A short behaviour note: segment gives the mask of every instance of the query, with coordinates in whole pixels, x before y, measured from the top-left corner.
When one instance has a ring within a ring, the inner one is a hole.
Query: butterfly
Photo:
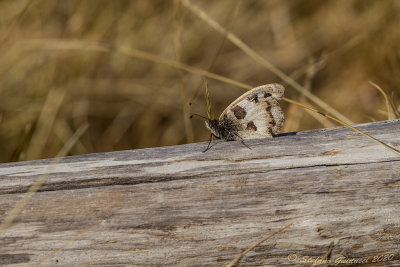
[[[278,83],[273,83],[260,86],[252,89],[242,95],[230,104],[222,113],[218,119],[212,119],[206,118],[205,125],[211,132],[210,143],[205,151],[207,151],[211,142],[212,136],[218,139],[222,139],[226,141],[239,141],[244,145],[249,148],[244,142],[245,139],[257,139],[271,137],[281,132],[284,121],[284,114],[278,102],[283,97],[284,91],[284,87]]]

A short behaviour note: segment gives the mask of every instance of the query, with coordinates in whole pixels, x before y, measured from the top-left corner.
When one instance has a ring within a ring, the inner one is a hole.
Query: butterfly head
[[[221,133],[220,135],[221,129],[220,131],[221,126],[219,122],[219,120],[215,119],[211,119],[201,115],[197,114],[193,114],[189,117],[192,118],[193,116],[197,116],[202,118],[205,120],[205,124],[206,126],[212,133],[216,138],[221,138]]]
[[[206,127],[209,129],[216,138],[221,138],[221,127],[219,121],[220,120],[214,119],[206,119],[205,122]]]

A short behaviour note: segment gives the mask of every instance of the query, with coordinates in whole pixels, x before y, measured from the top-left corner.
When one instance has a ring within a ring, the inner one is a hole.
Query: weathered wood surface
[[[293,225],[265,242],[241,260],[241,266],[311,266],[311,263],[301,263],[305,258],[310,261],[322,258],[333,244],[329,259],[334,263],[339,257],[343,260],[334,266],[357,266],[342,261],[347,260],[368,262],[365,266],[400,266],[400,157],[362,136],[345,128],[288,133],[272,139],[247,141],[251,150],[235,142],[222,142],[204,154],[205,143],[67,157],[54,166],[51,159],[0,165],[0,213],[2,221],[33,182],[42,175],[51,172],[46,182],[0,239],[0,263],[12,266],[25,266],[39,263],[43,266],[222,266],[227,264],[251,245],[289,223]],[[400,120],[365,124],[357,127],[395,148],[400,149]]]

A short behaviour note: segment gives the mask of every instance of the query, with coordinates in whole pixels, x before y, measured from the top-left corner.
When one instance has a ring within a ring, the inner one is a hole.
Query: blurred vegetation
[[[285,83],[244,53],[175,0],[127,1],[117,0],[75,1],[71,0],[45,1],[14,0],[0,2],[0,126],[1,162],[54,157],[64,144],[82,124],[89,123],[89,128],[69,153],[78,154],[171,145],[208,140],[209,133],[200,119],[188,120],[188,113],[206,114],[204,95],[205,78],[164,65],[140,59],[118,52],[119,48],[128,46],[206,70],[254,86],[275,82]],[[344,0],[325,1],[313,0],[237,0],[215,1],[191,1],[264,57],[355,123],[388,119],[384,96],[367,81],[372,81],[382,88],[399,112],[400,74],[400,1]],[[330,122],[283,102],[287,123],[285,132],[334,126]],[[218,116],[228,104],[246,91],[219,81],[208,79],[214,115]],[[288,85],[285,96],[295,100],[306,100]]]

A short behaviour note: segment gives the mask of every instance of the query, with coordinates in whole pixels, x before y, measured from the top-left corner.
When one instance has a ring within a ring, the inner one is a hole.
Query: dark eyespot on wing
[[[257,131],[257,127],[255,125],[253,121],[251,121],[248,123],[247,124],[246,130],[250,130]]]
[[[271,127],[268,127],[267,129],[268,133],[272,136],[274,136],[274,134]]]
[[[267,113],[268,119],[269,117],[267,128],[267,132],[272,135],[273,135],[273,131],[272,128],[275,127],[276,123],[275,119],[272,113],[272,105],[274,105],[270,102],[266,101],[267,105],[265,109]]]
[[[269,93],[264,93],[264,98],[270,97],[273,96]]]
[[[234,114],[237,119],[244,119],[247,113],[245,109],[237,105],[238,106],[235,106],[232,110]]]
[[[252,96],[248,97],[248,100],[251,102],[258,103],[259,102],[258,97],[258,96],[259,95],[255,94]]]
[[[276,124],[276,121],[272,118],[269,122],[269,123],[273,128]]]

